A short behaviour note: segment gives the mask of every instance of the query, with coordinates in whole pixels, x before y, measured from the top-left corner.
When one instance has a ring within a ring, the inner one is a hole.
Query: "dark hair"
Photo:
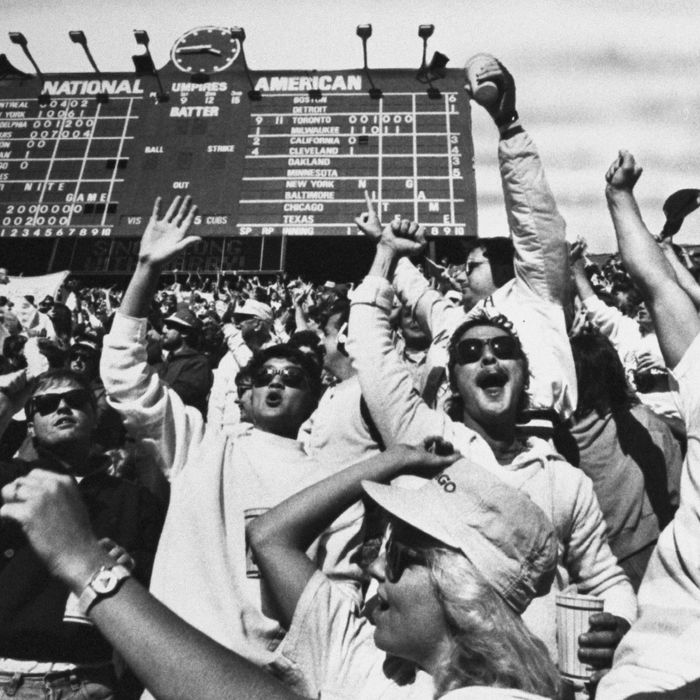
[[[514,247],[512,241],[509,237],[492,237],[490,238],[476,239],[468,244],[468,253],[475,249],[479,248],[483,249],[484,256],[489,262],[494,283],[497,287],[501,287],[515,277],[514,266]]]
[[[23,350],[25,345],[28,340],[26,336],[19,335],[15,336],[9,336],[4,339],[3,344],[2,354],[9,359],[16,360],[23,356]],[[26,359],[22,366],[26,368]]]
[[[63,337],[70,337],[72,330],[72,314],[70,309],[65,304],[58,302],[53,304],[50,317],[57,335]]]
[[[347,297],[337,296],[330,300],[330,302],[322,306],[320,310],[320,325],[323,329],[328,322],[330,318],[336,315],[341,315],[336,324],[338,329],[345,323],[349,322],[350,310],[350,302]]]
[[[320,397],[322,389],[321,376],[321,368],[315,360],[290,344],[278,344],[263,349],[256,353],[247,365],[246,369],[251,377],[254,377],[267,361],[274,358],[286,359],[302,368],[309,379],[309,385],[313,399],[314,408]]]
[[[570,339],[576,372],[578,388],[578,403],[576,415],[582,417],[594,410],[601,416],[609,412],[615,413],[626,410],[636,402],[634,395],[627,381],[624,368],[612,343],[598,331],[590,329]]]
[[[95,397],[89,386],[81,376],[70,369],[61,367],[49,370],[39,375],[36,379],[32,394],[25,407],[25,411],[29,420],[33,417],[33,405],[32,398],[46,389],[51,387],[55,384],[68,383],[76,384],[80,388],[88,392],[91,409],[96,413],[96,402]]]
[[[313,352],[313,356],[319,364],[323,365],[323,358],[324,350],[319,337],[315,331],[307,330],[303,330],[294,332],[289,339],[288,344],[293,347],[299,349],[302,347],[309,347]]]
[[[37,346],[41,354],[45,356],[49,364],[49,368],[54,369],[64,368],[69,359],[69,347],[65,344],[63,340],[59,338],[55,340],[41,337],[37,341]]]
[[[452,396],[449,401],[448,414],[452,419],[462,421],[463,403],[458,392],[454,370],[457,363],[457,346],[463,334],[473,327],[484,326],[489,326],[501,329],[513,337],[517,342],[519,358],[524,364],[524,376],[525,380],[519,404],[519,410],[523,410],[527,407],[529,382],[530,375],[528,358],[524,352],[519,338],[514,329],[512,322],[505,316],[501,314],[490,316],[484,311],[459,325],[453,333],[448,346],[448,375]]]
[[[250,372],[249,365],[247,365],[239,370],[234,379],[234,382],[237,387],[241,387],[243,386],[250,385],[252,381],[252,376]]]

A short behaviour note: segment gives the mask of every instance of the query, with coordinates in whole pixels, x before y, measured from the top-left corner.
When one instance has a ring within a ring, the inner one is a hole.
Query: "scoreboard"
[[[432,236],[476,236],[475,191],[469,105],[462,71],[448,69],[430,94],[413,69],[372,70],[372,84],[363,70],[312,72],[285,70],[246,73],[240,57],[204,75],[186,63],[189,55],[208,45],[200,43],[183,49],[158,73],[167,97],[162,99],[155,76],[139,74],[46,74],[44,80],[18,72],[0,55],[0,129],[0,238],[55,238],[98,239],[140,236],[157,196],[191,195],[199,210],[193,233],[205,237],[349,236],[358,233],[352,219],[364,208],[364,189],[370,192],[383,218],[396,214],[422,222]],[[372,86],[381,89],[382,98],[369,97]]]

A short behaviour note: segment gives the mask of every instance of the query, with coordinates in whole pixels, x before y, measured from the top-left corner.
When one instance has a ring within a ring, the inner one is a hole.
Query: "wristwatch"
[[[110,566],[102,566],[91,578],[83,590],[78,600],[78,604],[81,611],[86,615],[91,607],[99,600],[110,596],[117,592],[123,581],[131,577],[130,571],[124,566],[115,564]]]

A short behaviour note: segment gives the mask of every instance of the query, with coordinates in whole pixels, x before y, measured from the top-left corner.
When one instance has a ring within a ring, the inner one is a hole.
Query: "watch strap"
[[[123,581],[131,577],[131,572],[125,567],[119,564],[115,564],[110,566],[103,566],[94,573],[84,588],[79,597],[78,602],[78,606],[82,613],[86,615],[97,600],[108,597],[116,593],[119,589]],[[110,572],[116,581],[109,591],[99,591],[94,587],[93,582],[104,572]]]

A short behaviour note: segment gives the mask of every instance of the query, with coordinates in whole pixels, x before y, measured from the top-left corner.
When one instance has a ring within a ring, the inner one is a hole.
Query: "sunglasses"
[[[461,365],[477,362],[481,359],[485,345],[488,346],[495,357],[502,360],[513,360],[521,358],[521,350],[518,342],[514,337],[507,335],[486,339],[471,338],[461,340],[456,347],[456,355],[457,363]]]
[[[57,410],[62,399],[71,409],[83,409],[90,401],[90,394],[87,390],[81,389],[76,389],[63,393],[51,393],[41,394],[33,396],[30,403],[31,413],[37,412],[43,416],[49,415]]]
[[[385,572],[387,580],[391,583],[398,582],[406,568],[412,565],[421,565],[425,566],[428,562],[425,552],[397,542],[392,533],[387,540],[385,555]]]
[[[301,369],[297,367],[287,367],[283,368],[263,367],[257,372],[253,378],[253,386],[258,388],[267,386],[273,381],[274,377],[279,376],[282,382],[286,387],[298,389],[308,384],[308,379],[306,373]]]

